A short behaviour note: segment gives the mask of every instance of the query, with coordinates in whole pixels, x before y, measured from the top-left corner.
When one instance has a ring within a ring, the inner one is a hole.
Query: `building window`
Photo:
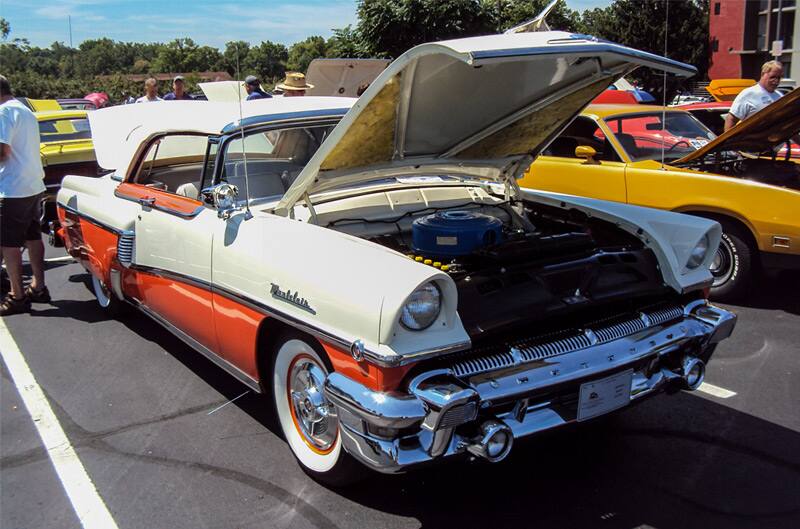
[[[719,50],[719,43],[718,39],[714,38],[711,42],[711,51],[714,52],[718,52]]]
[[[720,15],[720,11],[721,5],[720,7],[720,2],[715,2],[714,7],[714,15]]]

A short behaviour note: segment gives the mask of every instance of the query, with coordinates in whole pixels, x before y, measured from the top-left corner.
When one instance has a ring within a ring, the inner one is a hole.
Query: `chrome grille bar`
[[[135,249],[135,238],[133,232],[125,232],[119,236],[117,247],[117,257],[120,263],[124,266],[130,266],[133,261],[133,257]]]
[[[456,376],[470,376],[533,361],[540,360],[590,347],[593,343],[590,335],[596,336],[597,343],[607,343],[677,319],[683,316],[683,307],[675,305],[650,311],[646,310],[636,316],[629,316],[615,323],[602,326],[597,323],[582,331],[578,330],[521,340],[511,343],[508,350],[494,353],[474,356],[457,361],[451,367]],[[605,322],[618,320],[621,318],[607,318]]]

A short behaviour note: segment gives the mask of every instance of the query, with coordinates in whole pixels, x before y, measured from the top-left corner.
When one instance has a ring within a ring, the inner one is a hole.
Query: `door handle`
[[[153,207],[156,201],[157,200],[153,197],[143,197],[138,199],[138,202],[143,206],[149,207]]]

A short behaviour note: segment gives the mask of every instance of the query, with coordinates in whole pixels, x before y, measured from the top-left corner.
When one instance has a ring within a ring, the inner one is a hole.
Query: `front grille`
[[[520,340],[511,343],[501,351],[483,352],[476,351],[473,355],[461,359],[450,366],[457,376],[466,377],[556,356],[587,348],[596,343],[606,343],[632,335],[648,328],[664,324],[683,316],[683,308],[677,305],[645,310],[638,314],[608,318],[590,325],[584,330],[577,330]],[[596,336],[596,341],[591,338]]]
[[[120,263],[126,266],[130,266],[133,261],[133,257],[135,249],[135,238],[133,233],[125,233],[119,236],[117,247],[117,257]]]
[[[477,402],[468,402],[468,403],[455,406],[449,409],[441,419],[439,423],[439,428],[446,428],[453,427],[472,421],[477,415]]]
[[[604,343],[628,336],[647,328],[647,325],[643,319],[639,317],[636,317],[616,324],[594,330],[593,331],[598,338],[600,343]]]

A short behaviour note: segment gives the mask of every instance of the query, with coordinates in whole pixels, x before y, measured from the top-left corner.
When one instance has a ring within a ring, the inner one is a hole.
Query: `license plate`
[[[580,391],[578,407],[578,421],[586,420],[609,412],[629,404],[633,370],[628,370],[602,379],[584,383],[580,387]]]

